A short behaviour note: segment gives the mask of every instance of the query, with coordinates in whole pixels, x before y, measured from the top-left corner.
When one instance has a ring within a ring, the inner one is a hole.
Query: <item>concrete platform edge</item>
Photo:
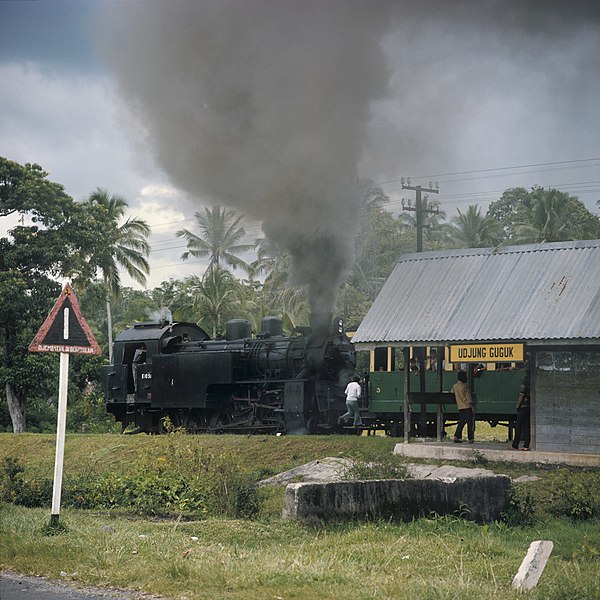
[[[448,443],[440,443],[417,442],[413,443],[397,443],[392,454],[413,458],[433,459],[437,460],[476,461],[484,458],[493,462],[503,462],[563,465],[567,466],[600,468],[600,456],[589,454],[563,454],[552,452],[531,451],[527,452],[513,450],[506,448],[495,449],[476,445],[455,445]]]

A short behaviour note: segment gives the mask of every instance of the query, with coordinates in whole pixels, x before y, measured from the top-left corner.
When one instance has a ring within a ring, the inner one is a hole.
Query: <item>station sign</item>
[[[450,362],[455,363],[466,362],[464,363],[474,362],[478,363],[483,362],[487,362],[491,363],[498,362],[524,362],[524,344],[509,343],[503,344],[493,343],[495,344],[482,344],[450,345]]]

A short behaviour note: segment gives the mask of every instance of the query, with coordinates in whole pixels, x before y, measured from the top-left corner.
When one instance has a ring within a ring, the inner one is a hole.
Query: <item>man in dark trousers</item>
[[[457,375],[458,382],[452,387],[451,392],[454,394],[459,414],[458,419],[458,425],[454,437],[454,443],[462,443],[462,434],[464,426],[467,425],[468,440],[469,444],[474,442],[474,412],[473,399],[469,388],[467,384],[467,373],[464,371],[459,371]]]
[[[530,441],[530,372],[527,368],[520,390],[516,406],[517,412],[517,416],[515,434],[512,444],[513,449],[518,450],[521,439],[523,439],[523,446],[520,450],[529,451]]]

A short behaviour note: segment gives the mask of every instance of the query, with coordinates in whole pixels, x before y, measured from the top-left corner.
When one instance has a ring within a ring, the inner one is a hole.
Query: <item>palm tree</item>
[[[545,190],[541,188],[535,188],[531,193],[531,202],[527,205],[522,205],[518,213],[518,220],[515,224],[516,237],[520,243],[530,243],[551,242],[595,238],[600,232],[599,218],[589,212],[578,199],[568,194],[555,189]]]
[[[384,204],[389,203],[390,199],[381,187],[377,186],[372,180],[367,178],[368,179],[359,179],[357,182],[357,186],[363,195],[362,208],[366,211],[377,209],[382,209]]]
[[[201,232],[199,236],[186,229],[178,231],[176,235],[185,239],[188,250],[181,255],[182,260],[186,260],[191,256],[199,258],[209,257],[209,263],[207,271],[213,266],[222,267],[224,263],[234,269],[238,267],[246,270],[250,267],[246,262],[239,258],[236,254],[247,252],[254,248],[256,244],[241,244],[240,240],[245,236],[245,230],[240,224],[243,219],[243,216],[237,216],[234,211],[217,206],[212,209],[204,207],[204,213],[196,212],[195,217]]]
[[[461,247],[474,248],[488,247],[497,245],[502,234],[500,223],[488,215],[482,215],[481,211],[477,205],[470,205],[465,214],[458,210],[458,216],[452,219],[454,225],[451,225],[450,234],[454,241],[458,243]]]
[[[264,302],[272,314],[281,314],[285,328],[289,331],[293,330],[298,324],[308,322],[309,314],[308,301],[306,291],[303,287],[292,285],[289,280],[290,262],[289,254],[280,251],[264,239],[257,242],[258,251],[256,261],[251,264],[256,273],[264,273],[265,277],[262,291]]]
[[[190,305],[185,308],[192,309],[195,315],[201,315],[197,320],[199,324],[204,322],[212,327],[212,334],[213,340],[221,329],[224,316],[231,315],[240,308],[241,285],[230,272],[218,266],[214,266],[207,270],[203,277],[192,276],[186,280],[186,287],[189,293]]]
[[[123,221],[128,204],[122,196],[116,194],[110,195],[106,190],[99,187],[87,199],[86,204],[94,213],[99,229],[98,234],[101,241],[100,248],[92,259],[100,270],[106,289],[106,294],[108,329],[109,359],[112,364],[112,329],[111,298],[119,298],[121,287],[120,268],[124,269],[135,282],[145,285],[146,277],[150,270],[147,258],[151,249],[147,240],[150,233],[150,228],[144,220],[130,217]]]

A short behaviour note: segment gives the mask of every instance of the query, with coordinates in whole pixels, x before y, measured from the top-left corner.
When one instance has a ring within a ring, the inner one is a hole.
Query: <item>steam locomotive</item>
[[[354,373],[356,362],[354,349],[343,330],[331,332],[331,313],[312,314],[310,327],[299,327],[294,336],[284,336],[281,318],[269,317],[262,318],[260,332],[253,337],[249,320],[237,319],[227,321],[225,339],[212,340],[203,329],[192,323],[138,323],[120,334],[114,342],[113,364],[103,368],[103,385],[107,409],[124,428],[133,424],[142,432],[161,433],[167,424],[194,432],[220,433],[229,432],[307,434],[339,432],[338,417],[346,411],[344,390]],[[366,377],[361,400],[361,410],[365,429],[380,430],[394,436],[404,435],[404,371],[373,371]],[[478,399],[477,420],[507,426],[510,439],[515,419],[514,405],[523,375],[522,369],[484,372],[472,379],[473,391]],[[411,435],[424,436],[436,435],[438,406],[410,403]],[[443,428],[456,422],[457,410],[452,394],[445,393],[448,403],[443,406]],[[437,371],[426,371],[424,392],[436,392],[440,387]],[[456,377],[446,372],[444,389],[449,389]],[[418,388],[416,378],[411,389]]]
[[[278,317],[262,318],[260,332],[252,337],[250,321],[238,319],[227,321],[225,339],[212,340],[203,329],[193,323],[139,323],[118,335],[113,345],[113,364],[103,368],[103,384],[107,409],[124,428],[132,424],[147,433],[161,433],[166,423],[194,432],[236,432],[300,434],[332,431],[338,427],[337,418],[346,411],[344,389],[355,370],[355,352],[344,331],[331,332],[331,313],[319,313],[311,315],[311,327],[297,328],[297,335],[284,336],[282,322]]]

